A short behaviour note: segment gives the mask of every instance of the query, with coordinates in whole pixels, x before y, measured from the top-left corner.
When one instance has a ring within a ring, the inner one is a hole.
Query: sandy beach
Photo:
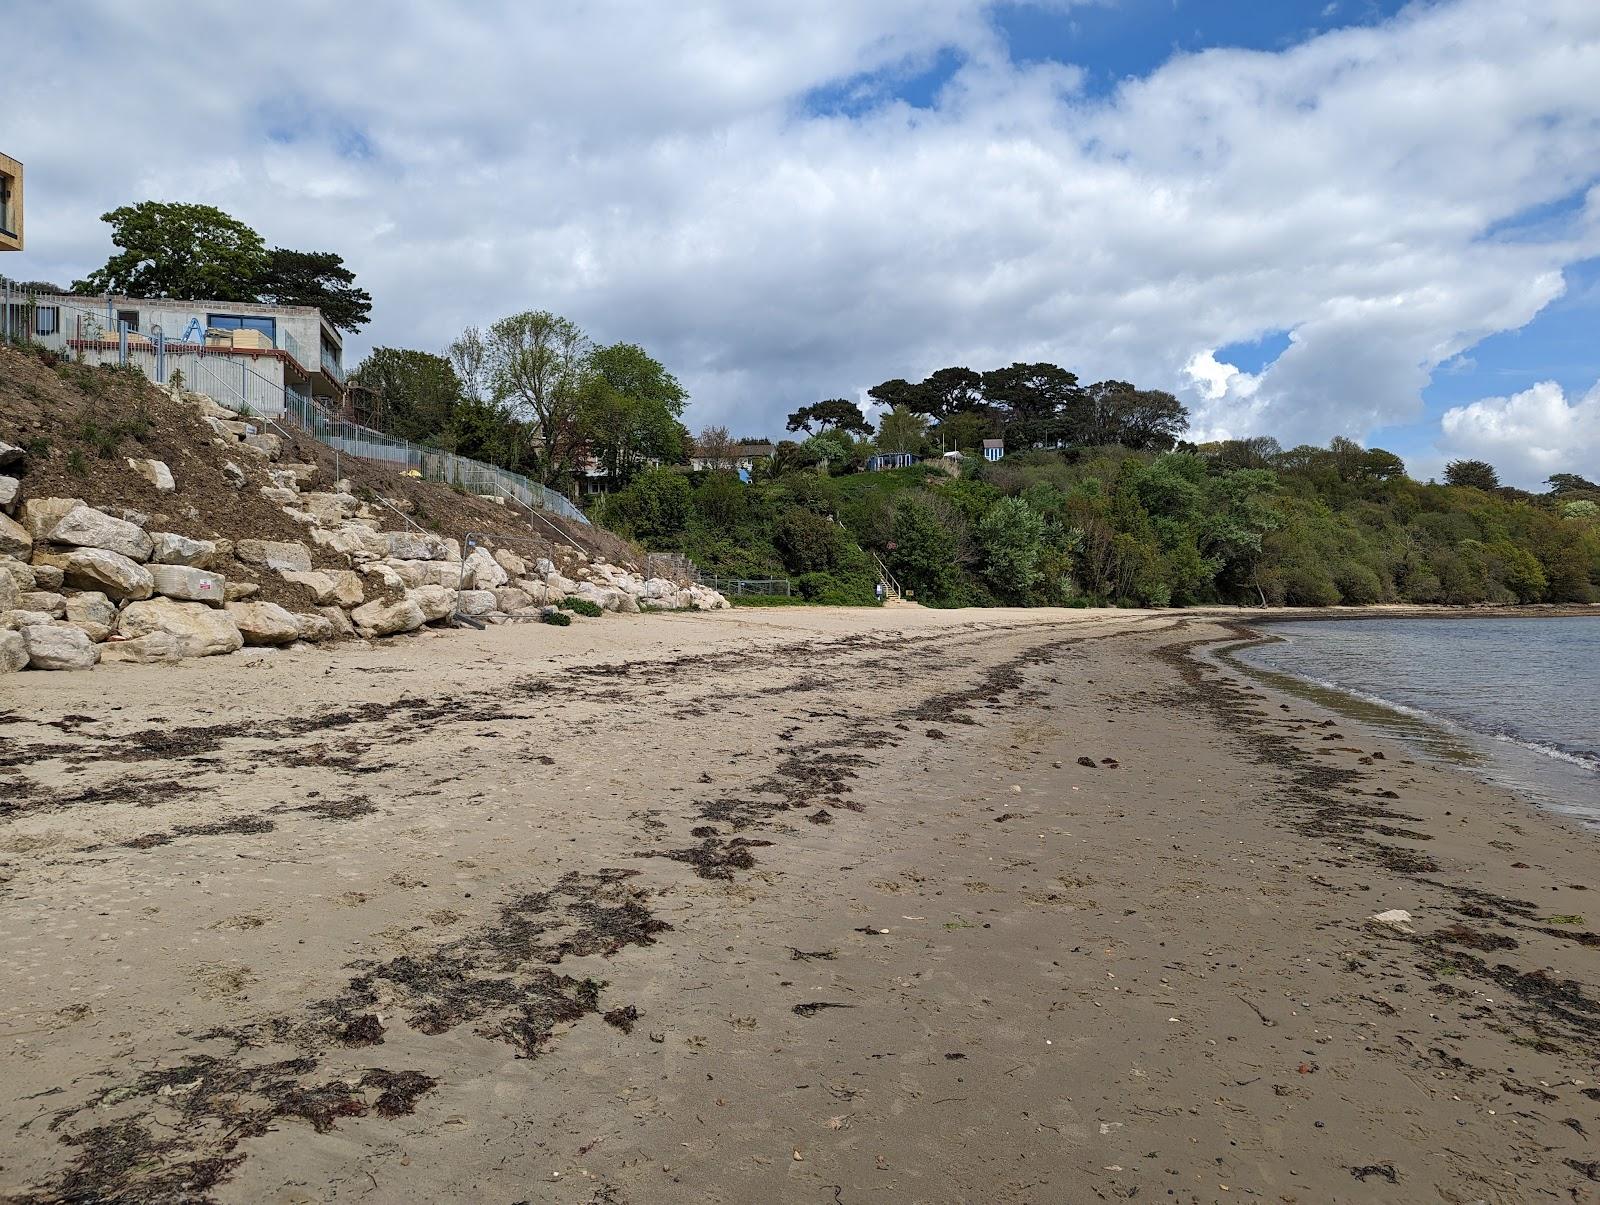
[[[1332,1202],[1600,1202],[1600,971],[1595,836],[1301,698],[1280,695],[1203,655],[1242,636],[1249,612],[829,610],[797,607],[424,633],[375,645],[17,677],[0,685],[0,1195],[7,1201],[1058,1202],[1117,1200]]]

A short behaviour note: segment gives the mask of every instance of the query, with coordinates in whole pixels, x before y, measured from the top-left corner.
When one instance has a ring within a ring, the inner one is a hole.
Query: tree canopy
[[[258,300],[281,305],[307,306],[319,309],[326,320],[337,329],[354,333],[369,322],[372,297],[366,290],[356,287],[354,273],[344,266],[342,257],[332,252],[300,252],[279,247],[272,250],[267,266],[257,283]]]

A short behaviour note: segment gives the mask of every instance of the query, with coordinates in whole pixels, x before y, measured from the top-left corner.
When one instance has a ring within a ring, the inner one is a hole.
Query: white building
[[[236,409],[247,406],[256,414],[279,415],[296,399],[337,407],[345,388],[341,336],[315,308],[218,301],[192,301],[43,294],[11,295],[5,318],[7,330],[73,358],[100,364],[128,363],[139,367],[151,380],[164,385],[179,371],[186,385]]]

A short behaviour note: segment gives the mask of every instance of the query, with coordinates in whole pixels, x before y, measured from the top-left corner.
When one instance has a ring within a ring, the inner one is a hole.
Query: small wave
[[[1524,738],[1511,733],[1499,732],[1492,735],[1496,740],[1514,745],[1541,755],[1585,768],[1600,774],[1600,754],[1587,751],[1566,749],[1560,746]]]

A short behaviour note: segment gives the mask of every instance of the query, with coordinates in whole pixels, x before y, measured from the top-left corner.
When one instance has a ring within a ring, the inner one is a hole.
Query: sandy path
[[[25,677],[0,703],[0,1034],[0,1188],[18,1200],[942,1201],[1211,1200],[1595,1200],[1600,1017],[1590,925],[1557,923],[1591,911],[1595,840],[1298,700],[1284,700],[1179,655],[1183,645],[1225,635],[1219,620],[1175,613],[795,611],[655,617],[429,636],[365,649]],[[1414,913],[1415,935],[1369,924],[1368,915],[1398,906]]]

